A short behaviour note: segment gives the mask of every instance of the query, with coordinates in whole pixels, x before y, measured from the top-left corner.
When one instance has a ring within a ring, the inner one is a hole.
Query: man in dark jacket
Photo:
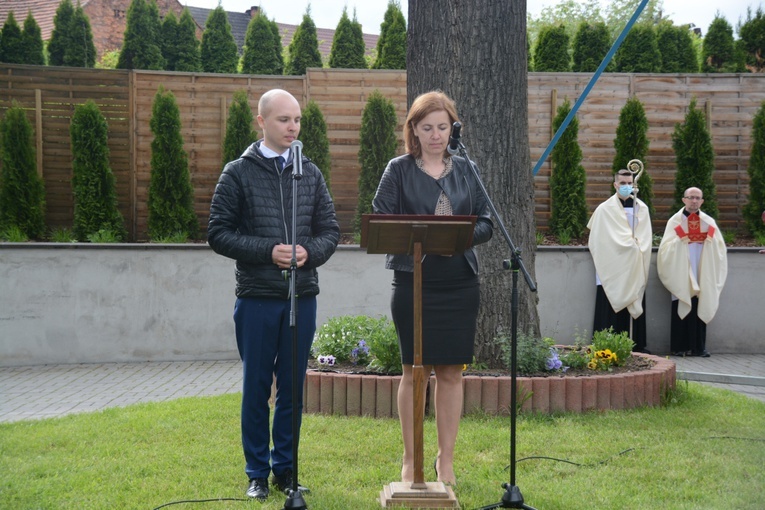
[[[292,166],[290,146],[300,132],[301,109],[297,100],[285,90],[274,89],[267,92],[259,99],[257,119],[264,138],[250,146],[240,158],[226,165],[216,186],[211,205],[207,240],[214,252],[236,260],[236,300],[234,316],[237,345],[243,364],[243,391],[241,417],[242,439],[249,485],[246,496],[263,500],[269,496],[268,476],[272,473],[274,486],[287,494],[292,486],[293,465],[292,396],[292,331],[290,327],[289,282],[283,271],[289,269],[292,257]],[[332,200],[320,170],[305,156],[302,160],[303,176],[297,183],[296,277],[298,356],[298,408],[302,414],[302,391],[309,353],[316,327],[316,296],[319,292],[317,270],[333,254],[339,239],[339,229]],[[269,452],[269,399],[274,376],[277,388],[273,424],[273,447]]]

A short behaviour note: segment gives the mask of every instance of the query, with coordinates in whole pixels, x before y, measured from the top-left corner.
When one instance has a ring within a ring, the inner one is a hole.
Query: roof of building
[[[241,53],[243,47],[248,25],[252,17],[250,9],[243,13],[231,12],[227,12],[228,21],[231,26],[232,34]],[[317,37],[319,44],[319,50],[324,60],[328,59],[334,37],[335,29],[317,28]],[[285,24],[276,22],[282,37],[282,45],[285,47],[289,45],[293,37],[298,25]],[[204,28],[207,19],[212,9],[196,7],[188,7],[192,16],[200,27]],[[372,55],[376,47],[379,36],[375,34],[363,34],[364,41],[367,55]]]
[[[17,22],[21,27],[30,10],[40,28],[43,40],[49,40],[53,29],[53,19],[60,3],[60,0],[0,0],[0,27],[4,24],[9,12],[13,11]],[[233,35],[240,52],[242,51],[248,25],[251,19],[251,11],[259,7],[254,7],[242,13],[227,12],[228,20],[231,26]],[[328,59],[334,37],[335,29],[317,28],[317,37],[319,44],[319,50],[324,60]],[[212,9],[188,6],[189,11],[197,24],[203,29]],[[298,26],[281,23],[277,23],[279,30],[282,35],[282,43],[285,47],[289,45]],[[376,47],[379,36],[375,34],[363,34],[367,55],[372,55]],[[80,4],[84,7],[93,0],[80,0]]]
[[[55,0],[2,0],[0,3],[0,28],[4,25],[7,19],[9,12],[13,11],[15,20],[21,28],[30,10],[35,20],[40,28],[43,40],[49,39],[53,28],[53,19],[60,3]]]

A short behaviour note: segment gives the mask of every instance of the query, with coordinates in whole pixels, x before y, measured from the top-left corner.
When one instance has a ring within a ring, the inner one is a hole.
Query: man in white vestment
[[[612,327],[616,333],[629,332],[635,345],[632,351],[649,353],[646,347],[645,291],[648,279],[652,245],[652,230],[648,207],[635,196],[633,185],[633,173],[623,168],[615,174],[614,186],[616,193],[597,207],[587,225],[590,230],[589,249],[595,266],[597,291],[593,332]]]
[[[671,351],[674,355],[711,356],[706,349],[706,326],[713,318],[718,308],[719,298],[727,276],[727,257],[725,243],[714,219],[700,210],[704,196],[700,189],[692,187],[686,190],[682,199],[685,206],[669,219],[660,245],[657,261],[659,278],[672,295]]]

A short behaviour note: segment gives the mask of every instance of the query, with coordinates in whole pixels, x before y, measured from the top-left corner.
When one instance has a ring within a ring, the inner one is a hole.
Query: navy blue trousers
[[[276,475],[282,475],[286,469],[293,469],[292,394],[292,330],[290,326],[290,300],[252,298],[240,298],[236,301],[234,316],[237,344],[243,367],[243,391],[241,413],[242,442],[246,464],[245,472],[249,478],[267,478],[272,471]],[[299,427],[303,404],[303,387],[309,354],[316,327],[316,296],[298,298],[297,330],[298,346],[298,430],[294,433],[299,442]],[[276,379],[276,397],[271,435],[269,428],[270,416],[269,400],[274,375]],[[274,440],[273,447],[269,452],[270,439]]]

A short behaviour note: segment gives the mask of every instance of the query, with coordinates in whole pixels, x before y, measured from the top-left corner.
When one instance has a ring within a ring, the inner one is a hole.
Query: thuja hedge
[[[116,239],[122,241],[128,237],[122,216],[118,211],[115,179],[109,163],[108,132],[108,125],[96,104],[90,100],[76,107],[70,125],[70,133],[73,158],[72,167],[73,172],[74,218],[73,230],[76,238],[81,241],[102,230],[110,230]]]

